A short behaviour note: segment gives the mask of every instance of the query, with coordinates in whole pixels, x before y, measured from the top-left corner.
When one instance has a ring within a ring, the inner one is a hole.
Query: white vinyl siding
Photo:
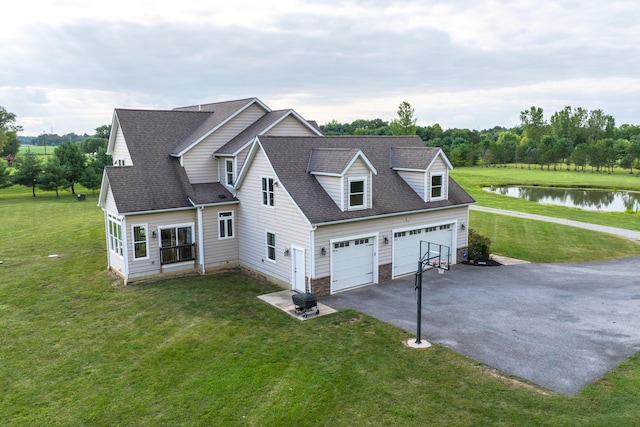
[[[192,184],[203,183],[217,182],[219,177],[218,170],[218,162],[212,157],[213,153],[257,120],[267,112],[257,104],[253,104],[196,145],[184,154],[182,161],[190,181]]]
[[[427,173],[420,171],[398,171],[398,173],[403,180],[425,201],[429,200],[426,193],[426,181]]]
[[[114,143],[112,156],[113,164],[116,165],[132,166],[132,162],[124,136],[122,131],[120,127],[118,127]]]
[[[316,179],[331,198],[341,210],[344,210],[343,198],[342,187],[342,181],[341,177],[337,176],[332,176],[314,175]]]
[[[274,196],[277,202],[273,208],[265,209],[262,205],[261,178],[265,176],[275,176],[274,172],[260,148],[252,161],[251,167],[243,179],[243,183],[237,194],[238,199],[242,201],[238,208],[237,217],[237,240],[239,244],[239,254],[240,264],[250,269],[261,272],[278,282],[292,284],[292,257],[284,255],[285,250],[295,246],[308,252],[310,233],[310,226],[288,195],[281,186],[274,186]],[[265,230],[274,233],[276,237],[276,243],[275,252],[276,262],[268,262],[265,251]],[[308,255],[305,261],[305,271],[310,272]]]
[[[234,266],[238,265],[238,242],[237,235],[239,227],[237,217],[236,204],[232,208],[228,206],[218,207],[209,207],[204,209],[203,216],[203,224],[205,268],[214,268],[224,266]],[[220,231],[220,214],[232,212],[234,238],[221,238]]]
[[[270,136],[313,136],[317,134],[302,124],[299,120],[292,116],[288,116],[267,132],[266,131],[265,135]]]

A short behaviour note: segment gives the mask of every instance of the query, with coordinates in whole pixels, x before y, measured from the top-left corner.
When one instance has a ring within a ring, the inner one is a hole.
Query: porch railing
[[[169,247],[164,247],[160,248],[160,259],[161,265],[165,265],[170,264],[183,262],[194,261],[196,252],[195,247],[195,243],[191,244],[187,244]]]

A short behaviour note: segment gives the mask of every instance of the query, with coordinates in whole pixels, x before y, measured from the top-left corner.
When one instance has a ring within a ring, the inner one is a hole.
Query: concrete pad
[[[317,309],[319,310],[319,314],[309,314],[307,318],[303,317],[302,313],[296,313],[295,306],[291,298],[296,292],[289,290],[280,291],[258,296],[258,298],[271,305],[287,313],[297,319],[303,321],[337,312],[336,310],[325,305],[319,302],[317,304]]]
[[[499,255],[492,254],[491,253],[490,258],[498,262],[503,265],[509,265],[526,264],[531,262],[527,261],[526,261],[508,257]]]

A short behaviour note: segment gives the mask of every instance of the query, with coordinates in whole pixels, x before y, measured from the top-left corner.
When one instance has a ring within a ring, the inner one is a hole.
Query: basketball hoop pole
[[[419,345],[421,342],[421,325],[422,289],[423,260],[419,260],[418,263],[418,270],[416,274],[416,289],[418,293],[417,300],[417,330],[416,339],[415,343]]]

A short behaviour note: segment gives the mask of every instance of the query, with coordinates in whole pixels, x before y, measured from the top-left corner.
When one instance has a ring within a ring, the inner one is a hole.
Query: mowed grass
[[[557,395],[504,375],[437,344],[427,350],[408,349],[403,343],[411,334],[350,309],[302,323],[260,301],[257,296],[278,289],[239,272],[179,278],[124,287],[107,274],[103,217],[95,196],[88,194],[87,202],[78,202],[65,192],[58,200],[50,192],[31,197],[29,189],[11,188],[0,191],[0,220],[3,226],[0,273],[0,425],[23,426],[63,426],[253,425],[257,426],[312,425],[350,426],[357,425],[514,425],[635,425],[640,417],[640,358],[635,356],[573,397]]]
[[[640,231],[640,213],[604,213],[584,211],[579,209],[540,204],[521,199],[492,193],[482,190],[482,186],[525,185],[548,186],[571,188],[600,188],[616,190],[629,190],[640,191],[640,176],[618,169],[612,174],[590,172],[560,171],[520,168],[510,165],[506,168],[500,168],[492,167],[488,168],[477,166],[473,167],[457,168],[451,171],[451,176],[481,205],[496,208],[532,213],[554,217],[559,217],[601,225],[611,226]]]

